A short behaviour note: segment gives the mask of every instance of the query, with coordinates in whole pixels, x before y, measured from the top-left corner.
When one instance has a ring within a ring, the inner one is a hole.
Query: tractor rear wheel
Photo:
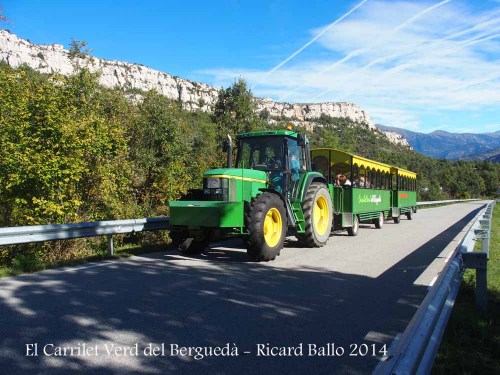
[[[279,254],[283,246],[286,235],[287,227],[287,218],[284,203],[278,195],[269,192],[265,192],[252,200],[248,211],[246,220],[249,233],[247,253],[252,259],[259,261],[265,261],[274,260]]]
[[[326,244],[330,235],[333,222],[333,212],[331,196],[328,189],[324,183],[312,183],[309,188],[303,201],[302,206],[305,222],[305,233],[297,235],[299,242],[306,247],[320,247]]]
[[[191,233],[186,230],[181,231],[171,231],[170,236],[172,240],[172,245],[183,254],[190,255],[201,254],[209,246],[210,232],[209,230],[201,230],[194,233]]]

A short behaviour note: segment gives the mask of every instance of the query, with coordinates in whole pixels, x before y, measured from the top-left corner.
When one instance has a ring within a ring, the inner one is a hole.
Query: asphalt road
[[[0,280],[0,373],[64,373],[86,371],[94,373],[120,373],[129,372],[198,374],[371,373],[397,334],[403,331],[449,256],[465,233],[468,224],[485,202],[472,202],[418,211],[411,222],[403,218],[399,225],[387,221],[380,231],[372,225],[361,226],[358,237],[348,237],[344,232],[332,235],[327,246],[319,249],[300,248],[293,237],[289,237],[281,254],[274,262],[250,263],[240,241],[215,245],[202,256],[186,257],[171,250],[144,256],[52,270]]]

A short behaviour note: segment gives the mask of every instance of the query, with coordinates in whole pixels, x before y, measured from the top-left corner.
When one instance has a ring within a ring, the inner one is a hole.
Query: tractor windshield
[[[272,136],[264,137],[241,138],[239,142],[236,164],[236,168],[256,169],[268,171],[277,170],[282,170],[285,166],[284,153],[285,141],[283,137],[279,136]]]

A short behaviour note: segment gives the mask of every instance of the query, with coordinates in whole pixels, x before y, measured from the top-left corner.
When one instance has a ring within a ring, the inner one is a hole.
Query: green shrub
[[[12,261],[12,266],[16,271],[27,272],[31,272],[39,270],[44,268],[44,264],[39,259],[34,256],[30,254],[17,254]]]

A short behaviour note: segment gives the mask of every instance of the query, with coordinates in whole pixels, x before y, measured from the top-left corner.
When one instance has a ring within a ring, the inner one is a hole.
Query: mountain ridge
[[[430,157],[454,160],[487,160],[490,158],[497,160],[496,155],[500,155],[500,131],[485,133],[453,133],[442,130],[437,130],[430,133],[421,133],[395,127],[378,124],[376,126],[383,131],[389,131],[399,134],[407,140],[414,150]]]

